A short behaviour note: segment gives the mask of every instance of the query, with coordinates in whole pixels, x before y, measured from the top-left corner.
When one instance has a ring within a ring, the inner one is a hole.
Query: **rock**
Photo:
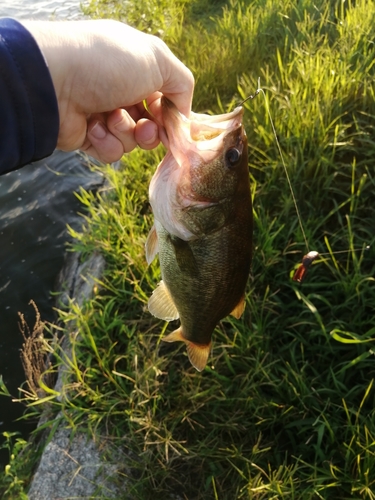
[[[62,423],[44,450],[42,457],[28,493],[29,500],[57,500],[68,499],[119,498],[120,494],[115,482],[115,477],[119,467],[115,465],[104,462],[101,454],[95,442],[82,433],[77,433],[71,439],[71,429],[64,429]],[[60,414],[55,418],[63,420]]]
[[[31,483],[28,494],[29,500],[47,500],[109,498],[123,498],[125,484],[121,485],[121,496],[115,477],[120,467],[124,469],[124,459],[118,456],[112,463],[105,461],[104,452],[109,450],[104,442],[98,443],[80,431],[72,433],[72,429],[66,428],[66,421],[60,412],[55,418],[57,429],[43,451],[41,459]],[[86,261],[80,264],[80,254],[73,253],[68,256],[65,266],[60,274],[58,289],[63,291],[59,301],[59,306],[69,307],[70,301],[73,300],[81,304],[92,295],[94,285],[103,272],[105,265],[103,257],[96,252]],[[61,394],[60,399],[64,397],[64,389],[68,375],[62,364],[59,369],[55,390]],[[71,351],[70,336],[66,334],[62,341],[62,347],[67,358],[71,357]],[[45,424],[46,416],[42,415],[40,425]],[[72,333],[75,328],[72,324]]]

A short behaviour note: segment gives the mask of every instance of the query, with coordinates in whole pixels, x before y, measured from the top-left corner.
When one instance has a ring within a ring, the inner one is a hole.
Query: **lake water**
[[[18,19],[30,19],[47,20],[52,18],[59,19],[76,19],[83,16],[80,7],[80,3],[88,3],[75,0],[1,0],[0,5],[0,17],[14,17]]]
[[[69,239],[66,228],[67,223],[78,230],[83,221],[77,213],[83,209],[74,194],[82,186],[87,189],[94,189],[101,181],[101,176],[91,172],[78,154],[57,152],[51,157],[0,177],[0,373],[12,395],[18,396],[18,388],[25,380],[19,354],[23,339],[18,326],[18,312],[23,313],[29,325],[33,327],[35,316],[32,308],[29,304],[30,299],[35,300],[43,320],[54,321],[54,299],[51,294],[54,289],[55,280],[63,265],[66,244]],[[8,16],[20,19],[76,19],[82,17],[79,1],[73,0],[60,1],[22,0],[0,0],[0,17]],[[3,431],[17,431],[26,436],[34,424],[26,424],[14,421],[21,416],[24,410],[22,406],[0,396],[0,436]],[[8,454],[0,450],[0,465],[8,462]]]

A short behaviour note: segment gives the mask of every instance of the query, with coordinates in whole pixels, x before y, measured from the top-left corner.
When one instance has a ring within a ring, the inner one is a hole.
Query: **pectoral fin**
[[[146,258],[148,265],[150,265],[152,261],[153,261],[159,250],[158,247],[158,240],[155,225],[153,225],[149,233],[145,244]]]
[[[188,241],[185,241],[176,236],[170,235],[170,240],[173,246],[176,259],[178,265],[181,271],[186,274],[191,275],[198,275],[199,271],[195,257]]]
[[[183,332],[181,326],[170,334],[162,338],[163,341],[168,342],[182,341],[186,344],[187,348],[187,352],[189,359],[191,363],[197,371],[201,371],[205,368],[210,353],[211,347],[211,342],[206,345],[197,344],[192,342],[188,340],[183,337]]]
[[[237,319],[239,319],[241,316],[245,308],[245,295],[243,295],[240,300],[239,302],[230,314],[236,318]]]
[[[158,318],[162,319],[166,321],[170,321],[175,320],[179,318],[179,314],[171,296],[164,282],[160,281],[159,285],[157,287],[153,292],[148,302],[148,308],[151,314]]]

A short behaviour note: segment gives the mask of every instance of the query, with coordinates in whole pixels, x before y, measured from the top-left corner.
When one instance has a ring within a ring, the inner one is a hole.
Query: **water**
[[[67,223],[76,229],[80,229],[83,219],[77,214],[83,207],[73,193],[83,186],[87,189],[95,189],[102,180],[100,175],[89,172],[87,166],[76,153],[55,152],[51,157],[0,177],[0,317],[1,321],[0,338],[0,371],[5,383],[12,395],[17,396],[19,387],[25,378],[20,360],[20,350],[23,340],[18,325],[18,312],[23,313],[30,328],[34,325],[35,315],[33,309],[29,304],[30,299],[35,300],[43,320],[54,321],[54,299],[50,292],[54,290],[56,277],[63,266],[66,244],[69,239],[66,227]],[[0,398],[0,431],[21,431],[25,436],[29,429],[15,420],[21,416],[24,409],[22,405],[13,403],[7,398]],[[0,455],[0,461],[6,457]]]
[[[82,13],[80,9],[80,4],[88,3],[75,0],[1,0],[0,7],[0,17],[13,17],[17,19],[36,19],[40,20],[59,19],[76,19],[82,17]]]
[[[18,325],[18,312],[23,313],[28,324],[32,327],[35,319],[33,308],[29,304],[30,299],[35,300],[43,321],[54,321],[54,299],[51,294],[54,289],[55,280],[63,265],[66,244],[69,239],[66,228],[67,223],[78,230],[83,221],[77,213],[83,209],[74,194],[82,185],[86,189],[94,189],[101,181],[101,176],[91,172],[78,154],[56,152],[51,157],[0,177],[0,373],[12,395],[18,396],[18,388],[25,380],[19,354],[23,340]],[[50,18],[76,19],[82,17],[78,0],[59,1],[23,0],[0,0],[0,17],[9,16],[19,19],[41,19],[46,20]],[[16,421],[24,412],[23,406],[0,396],[0,434],[5,431],[19,431],[25,438],[35,425]],[[0,466],[8,462],[8,454],[0,450]]]

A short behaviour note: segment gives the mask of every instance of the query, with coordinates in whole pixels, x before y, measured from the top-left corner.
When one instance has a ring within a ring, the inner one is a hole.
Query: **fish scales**
[[[214,329],[219,320],[230,314],[242,298],[247,280],[246,268],[250,267],[247,249],[247,242],[243,241],[242,252],[231,236],[231,230],[226,227],[204,238],[187,243],[194,265],[190,263],[188,257],[185,261],[186,265],[181,265],[179,257],[175,258],[178,252],[169,235],[162,226],[157,231],[159,242],[159,256],[163,280],[170,291],[179,314],[184,333],[186,339],[199,344],[209,344]],[[223,246],[223,239],[227,239],[228,243]],[[243,253],[244,251],[247,262],[245,261]],[[246,236],[245,230],[242,236]]]
[[[247,139],[242,123],[243,108],[238,108],[231,113],[212,117],[192,113],[190,120],[182,116],[166,98],[162,98],[164,123],[170,144],[170,151],[157,169],[150,186],[150,201],[154,212],[155,222],[146,244],[146,252],[149,263],[158,251],[162,281],[150,298],[149,309],[156,316],[168,320],[180,318],[181,327],[162,339],[168,342],[180,340],[186,343],[190,361],[199,371],[205,367],[210,350],[212,333],[219,321],[232,312],[238,318],[242,313],[244,306],[244,294],[250,268],[252,252],[252,212],[247,153]]]

